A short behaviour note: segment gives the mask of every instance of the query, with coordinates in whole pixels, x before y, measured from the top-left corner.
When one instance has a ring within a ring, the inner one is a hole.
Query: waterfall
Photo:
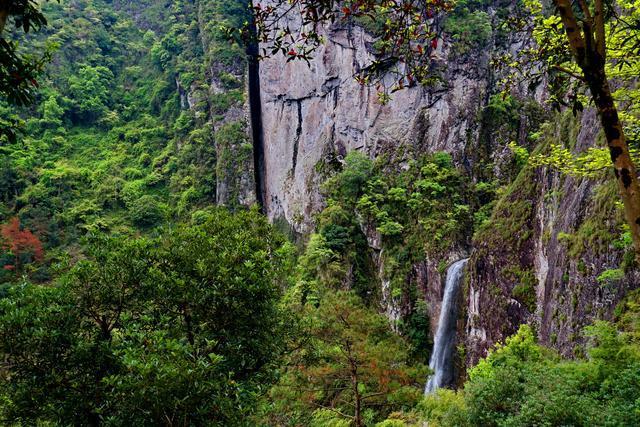
[[[433,393],[436,389],[450,384],[453,380],[453,354],[456,335],[457,311],[457,297],[463,275],[463,271],[468,259],[463,259],[456,262],[449,267],[447,271],[444,293],[439,317],[439,321],[429,366],[433,373],[430,377],[425,387],[425,394]]]

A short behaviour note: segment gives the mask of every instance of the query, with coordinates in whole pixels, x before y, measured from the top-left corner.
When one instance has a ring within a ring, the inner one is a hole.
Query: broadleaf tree
[[[278,378],[276,370],[295,325],[279,303],[292,249],[264,218],[252,210],[234,215],[221,210],[211,214],[199,225],[177,227],[153,239],[95,236],[91,240],[86,257],[50,286],[18,284],[10,288],[0,302],[0,352],[4,355],[0,367],[0,414],[5,425],[242,425],[247,415],[254,410],[257,397]]]

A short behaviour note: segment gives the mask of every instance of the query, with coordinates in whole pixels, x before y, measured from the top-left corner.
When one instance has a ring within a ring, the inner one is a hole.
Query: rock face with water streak
[[[438,53],[447,84],[432,88],[414,87],[395,93],[388,105],[381,105],[375,88],[358,85],[353,76],[372,60],[371,51],[372,37],[358,26],[336,26],[324,30],[327,43],[318,50],[309,67],[303,62],[286,62],[279,58],[268,59],[260,64],[262,123],[264,131],[266,212],[272,221],[284,222],[297,232],[306,235],[315,229],[314,216],[326,206],[319,187],[351,151],[358,150],[373,158],[386,154],[401,169],[406,162],[437,151],[445,151],[451,154],[457,164],[469,171],[479,164],[479,156],[468,151],[481,137],[482,126],[479,119],[490,92],[494,90],[494,78],[489,69],[489,50],[474,52],[473,56],[448,58],[450,41],[441,42]],[[417,289],[420,297],[427,301],[430,324],[436,326],[444,281],[438,269],[439,263],[460,258],[466,242],[461,242],[437,259],[427,259],[414,265],[407,279],[410,288]],[[380,290],[382,309],[394,327],[415,309],[408,297],[393,298],[388,280],[384,278],[385,256],[376,228],[362,223],[363,232],[369,241]],[[487,139],[482,150],[489,158],[501,159],[511,154],[504,144],[496,144],[495,149],[488,149],[496,141]]]
[[[264,135],[266,212],[272,221],[283,221],[303,236],[314,229],[314,215],[325,206],[319,186],[349,151],[359,150],[373,158],[385,154],[399,163],[436,151],[448,151],[470,181],[516,181],[516,186],[501,198],[488,228],[478,234],[472,245],[461,241],[438,259],[427,259],[414,265],[406,279],[428,303],[433,334],[439,321],[443,279],[438,262],[455,260],[470,252],[468,285],[465,291],[457,342],[465,346],[468,364],[472,364],[494,344],[514,332],[523,321],[535,325],[543,342],[570,356],[580,351],[582,328],[594,319],[610,317],[614,306],[638,280],[632,272],[611,283],[598,279],[606,269],[618,269],[625,253],[604,236],[617,236],[618,220],[615,212],[606,211],[616,194],[600,187],[601,180],[585,180],[563,177],[548,169],[523,170],[517,178],[504,170],[513,157],[506,145],[511,141],[533,148],[529,134],[537,131],[545,113],[539,103],[531,101],[515,113],[516,124],[510,127],[496,124],[494,117],[486,114],[490,95],[497,92],[496,77],[488,65],[492,52],[519,49],[521,41],[509,39],[497,42],[498,37],[466,54],[456,54],[448,48],[437,52],[444,65],[444,86],[428,89],[415,87],[396,93],[388,105],[379,105],[375,89],[359,86],[351,76],[369,62],[372,37],[357,26],[325,28],[327,44],[319,49],[310,65],[275,58],[261,63],[261,101]],[[582,127],[564,116],[552,118],[560,124],[546,136],[546,144],[562,141],[579,151],[593,145],[600,128],[592,111],[581,115]],[[411,310],[389,297],[380,273],[381,307],[393,323]],[[378,271],[384,271],[384,252],[376,231],[363,223],[363,231],[369,242]],[[532,96],[539,101],[545,96],[541,85]],[[489,6],[488,15],[495,18],[494,10]]]

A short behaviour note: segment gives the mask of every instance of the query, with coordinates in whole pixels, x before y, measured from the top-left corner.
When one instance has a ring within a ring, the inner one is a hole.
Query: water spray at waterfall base
[[[425,394],[429,394],[442,387],[450,384],[453,380],[453,357],[456,334],[456,328],[458,309],[457,301],[460,285],[462,281],[464,268],[469,258],[457,261],[448,268],[447,272],[444,292],[436,335],[435,337],[433,350],[429,364],[429,367],[433,373],[429,378],[425,388]]]

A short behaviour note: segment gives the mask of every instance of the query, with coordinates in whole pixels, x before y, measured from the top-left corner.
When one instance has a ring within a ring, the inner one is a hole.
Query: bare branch
[[[580,81],[585,82],[586,82],[586,80],[583,76],[572,71],[566,68],[559,65],[554,65],[552,68],[556,70],[564,73]]]
[[[376,393],[371,393],[367,395],[363,396],[362,395],[362,400],[368,399],[374,397],[387,394],[385,393],[387,392],[374,392]]]

